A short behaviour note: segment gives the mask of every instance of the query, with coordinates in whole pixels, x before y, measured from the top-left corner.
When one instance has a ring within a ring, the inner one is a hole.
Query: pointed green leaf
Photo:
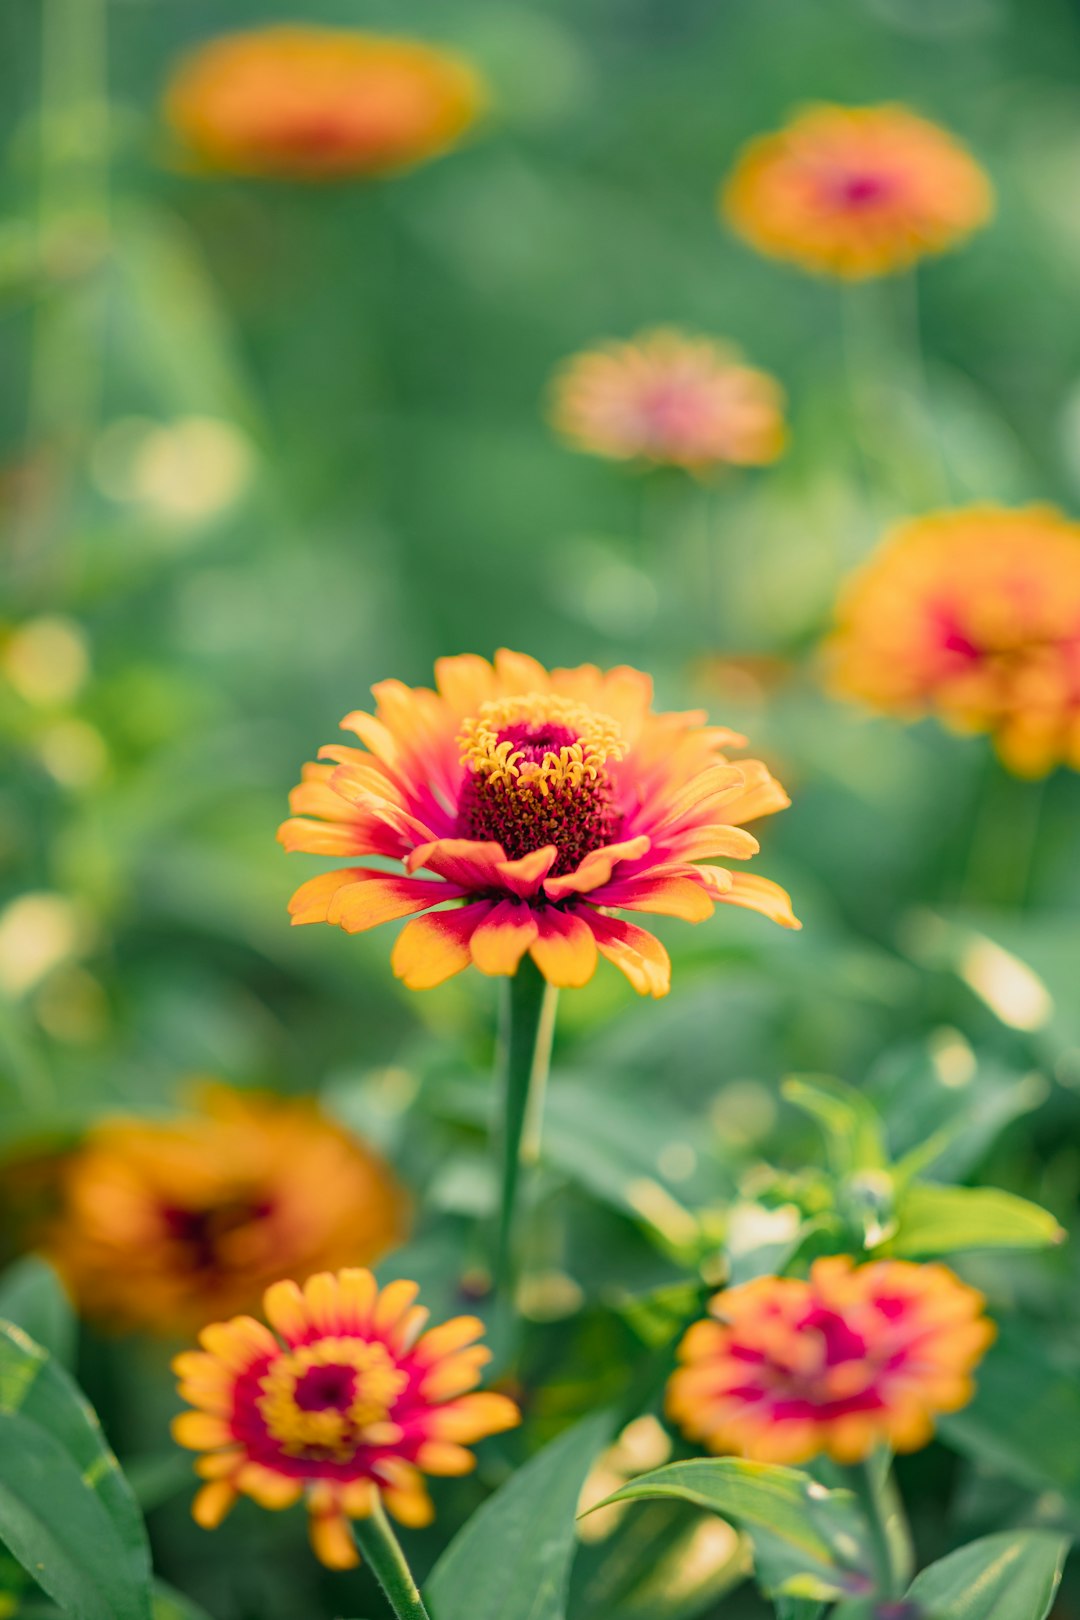
[[[72,1380],[44,1350],[12,1323],[0,1322],[0,1537],[44,1590],[75,1620],[150,1620],[150,1558],[143,1522],[114,1456],[105,1443],[98,1420]]]
[[[860,1172],[884,1170],[888,1164],[882,1121],[873,1105],[862,1092],[828,1076],[792,1076],[783,1082],[782,1093],[785,1099],[815,1119],[822,1128],[825,1136],[830,1168],[835,1176],[846,1177]]]
[[[443,1554],[426,1584],[425,1597],[434,1620],[564,1620],[566,1594],[575,1542],[575,1513],[580,1492],[589,1469],[610,1434],[611,1418],[604,1412],[588,1418],[555,1440],[510,1478],[466,1524]]]
[[[897,1205],[898,1227],[886,1246],[888,1253],[909,1258],[925,1258],[968,1249],[1037,1247],[1060,1242],[1065,1235],[1053,1216],[1036,1205],[1011,1193],[991,1188],[950,1187],[926,1183],[913,1183],[900,1194]]]
[[[635,1478],[599,1505],[659,1497],[674,1497],[708,1508],[735,1523],[753,1540],[760,1583],[766,1591],[817,1600],[866,1591],[871,1567],[863,1520],[850,1491],[830,1491],[799,1470],[727,1458],[673,1463]]]
[[[62,1366],[70,1367],[73,1359],[75,1340],[75,1317],[67,1296],[53,1268],[39,1256],[29,1255],[9,1266],[0,1279],[0,1318],[15,1323],[33,1340],[49,1352]]]
[[[990,1535],[951,1553],[923,1571],[912,1584],[907,1595],[930,1620],[1046,1620],[1057,1590],[1069,1544],[1068,1538],[1047,1531],[1019,1530]]]

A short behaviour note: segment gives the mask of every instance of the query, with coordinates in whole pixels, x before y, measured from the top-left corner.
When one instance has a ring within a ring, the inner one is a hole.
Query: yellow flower
[[[488,975],[514,975],[526,951],[551,984],[571,988],[589,981],[602,954],[620,968],[640,994],[665,995],[670,985],[670,959],[654,935],[612,914],[624,910],[703,920],[719,902],[755,909],[788,928],[798,927],[786,892],[765,878],[708,864],[711,856],[745,861],[760,848],[743,824],[787,807],[788,797],[760,760],[731,764],[721,750],[744,739],[706,723],[704,712],[653,713],[651,679],[627,666],[604,672],[591,665],[549,672],[528,656],[501,650],[492,664],[471,654],[437,661],[435,691],[386,680],[374,687],[376,713],[353,712],[342,723],[365,747],[325,746],[291,797],[294,814],[278,831],[286,849],[339,857],[379,856],[403,863],[407,876],[361,865],[324,873],[303,884],[289,903],[294,924],[329,922],[355,933],[397,918],[414,916],[394,944],[393,969],[409,988],[430,988],[472,964]]]
[[[1080,770],[1080,526],[1048,506],[1012,510],[989,505],[927,515],[899,525],[850,581],[839,599],[836,629],[825,647],[836,692],[907,719],[933,713],[954,730],[989,733],[1004,764],[1019,776],[1040,776],[1060,761]]]
[[[795,262],[806,269],[849,279],[879,276],[908,267],[921,258],[955,246],[990,218],[993,206],[992,186],[982,168],[949,133],[903,106],[850,107],[817,104],[799,113],[784,129],[749,142],[722,191],[722,208],[734,229],[761,253]]]
[[[408,168],[452,148],[477,117],[485,100],[482,83],[471,65],[455,55],[419,41],[310,26],[274,26],[221,37],[196,49],[178,67],[168,87],[165,108],[169,123],[194,162],[208,169],[239,175],[312,181],[375,176]]]
[[[359,1561],[347,1519],[368,1517],[378,1496],[399,1522],[412,1527],[428,1524],[434,1514],[422,1475],[464,1475],[476,1462],[467,1446],[519,1423],[519,1410],[506,1395],[473,1391],[490,1353],[477,1343],[483,1325],[474,1317],[458,1317],[425,1332],[428,1310],[415,1304],[416,1283],[396,1280],[380,1291],[368,1270],[349,1269],[310,1277],[302,1290],[292,1281],[278,1281],[265,1292],[264,1311],[273,1331],[249,1316],[209,1326],[198,1336],[203,1349],[180,1354],[174,1362],[181,1396],[195,1408],[176,1418],[173,1431],[178,1444],[203,1453],[195,1467],[206,1482],[194,1501],[193,1515],[203,1528],[215,1528],[242,1493],[269,1509],[282,1509],[306,1497],[313,1549],[327,1566],[344,1569]]]
[[[380,1158],[305,1100],[285,1100],[214,1085],[202,1090],[198,1112],[166,1123],[125,1118],[101,1123],[62,1169],[62,1211],[52,1227],[48,1248],[83,1310],[114,1325],[165,1334],[188,1332],[211,1316],[250,1306],[283,1269],[303,1278],[322,1267],[377,1260],[404,1237],[406,1208],[404,1193]]]
[[[861,1461],[881,1442],[900,1452],[918,1450],[932,1439],[934,1414],[955,1411],[972,1399],[971,1373],[994,1337],[995,1329],[983,1314],[983,1298],[945,1267],[889,1259],[856,1267],[848,1256],[816,1260],[808,1280],[766,1276],[718,1294],[710,1304],[710,1316],[691,1327],[679,1349],[680,1366],[669,1380],[667,1411],[691,1439],[704,1442],[710,1450],[770,1463],[804,1463],[824,1451],[841,1464]]]
[[[776,460],[786,444],[783,391],[770,375],[744,365],[737,351],[706,338],[661,329],[640,334],[630,342],[611,343],[575,356],[565,363],[555,378],[552,419],[556,427],[576,449],[617,460],[633,460],[702,472],[728,465],[762,465]]]

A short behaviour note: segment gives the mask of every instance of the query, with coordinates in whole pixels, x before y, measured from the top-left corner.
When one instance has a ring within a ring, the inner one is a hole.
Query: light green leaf
[[[813,1600],[859,1593],[868,1587],[870,1563],[864,1523],[850,1491],[829,1491],[802,1471],[730,1458],[675,1462],[634,1479],[599,1505],[659,1497],[677,1498],[711,1510],[736,1523],[754,1542],[759,1581],[766,1593],[781,1593]]]
[[[77,1620],[150,1620],[150,1558],[143,1522],[115,1458],[106,1444],[95,1414],[67,1374],[17,1326],[0,1322],[0,1536],[49,1596]]]
[[[750,1541],[711,1513],[695,1511],[679,1501],[657,1501],[625,1509],[617,1525],[599,1542],[581,1546],[574,1565],[569,1620],[694,1620],[705,1612],[712,1613],[725,1593],[745,1580],[753,1570]]]
[[[907,1594],[931,1620],[1045,1620],[1057,1590],[1069,1544],[1068,1538],[1046,1531],[1018,1530],[988,1536],[953,1552],[927,1568],[913,1582]]]
[[[991,1188],[950,1187],[927,1183],[913,1183],[897,1198],[898,1227],[885,1247],[890,1254],[911,1258],[924,1258],[969,1249],[1038,1247],[1060,1242],[1065,1235],[1053,1216],[1038,1206],[1011,1193]]]
[[[443,1554],[426,1584],[425,1596],[434,1620],[564,1620],[566,1594],[574,1549],[576,1506],[587,1472],[610,1434],[611,1418],[604,1412],[588,1418],[554,1441],[510,1478],[466,1524]]]
[[[30,1255],[18,1260],[7,1269],[0,1280],[0,1318],[14,1323],[65,1367],[70,1367],[73,1361],[76,1327],[74,1314],[67,1296],[53,1268],[41,1257]]]
[[[835,1176],[847,1177],[860,1172],[885,1170],[888,1163],[882,1123],[877,1111],[862,1092],[828,1076],[792,1076],[783,1082],[782,1093],[786,1100],[815,1119],[824,1131],[830,1168]]]

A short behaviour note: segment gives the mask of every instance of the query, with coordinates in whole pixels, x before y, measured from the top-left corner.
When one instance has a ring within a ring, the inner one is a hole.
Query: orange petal
[[[467,891],[457,886],[387,874],[372,870],[358,869],[354,875],[355,881],[338,889],[328,905],[326,920],[350,933],[360,932],[398,918],[428,909],[441,902],[462,897]]]
[[[476,1341],[484,1332],[483,1322],[475,1316],[459,1316],[428,1330],[417,1343],[414,1353],[414,1360],[421,1366],[427,1367],[446,1356]]]
[[[545,894],[552,900],[562,899],[573,893],[587,893],[610,881],[613,869],[619,862],[641,858],[650,848],[650,839],[642,834],[637,837],[595,850],[586,855],[574,872],[549,880],[544,884]]]
[[[474,714],[481,704],[494,698],[496,689],[494,672],[490,663],[478,655],[465,654],[437,659],[435,665],[436,688],[461,718]]]
[[[549,909],[535,913],[539,935],[530,948],[531,957],[549,983],[559,988],[577,988],[588,982],[595,970],[597,959],[597,945],[590,926],[578,914]]]
[[[473,933],[470,944],[472,963],[482,972],[489,975],[512,975],[516,972],[522,957],[538,936],[538,928],[535,915],[529,906],[512,901],[505,901],[496,905],[489,915]]]
[[[407,870],[411,873],[420,868],[429,870],[466,890],[488,889],[499,886],[497,866],[506,859],[501,844],[477,840],[444,838],[425,842],[412,850],[406,861]]]
[[[198,1451],[211,1450],[230,1443],[233,1439],[233,1434],[228,1424],[222,1417],[201,1411],[185,1411],[172,1420],[171,1429],[172,1435],[177,1444],[185,1448]]]
[[[507,1396],[491,1391],[474,1392],[439,1407],[431,1414],[428,1425],[429,1434],[441,1441],[450,1441],[461,1444],[470,1444],[486,1437],[518,1426],[521,1421],[521,1414],[516,1404]]]
[[[691,922],[701,921],[712,915],[715,908],[705,883],[688,873],[673,873],[668,876],[656,872],[623,881],[617,881],[593,892],[589,899],[594,903],[608,907],[627,909],[676,917]]]
[[[670,960],[665,949],[652,934],[620,919],[589,912],[588,923],[600,952],[623,972],[638,993],[661,997],[670,990]]]
[[[192,1516],[200,1527],[209,1530],[217,1527],[234,1505],[238,1494],[233,1485],[225,1480],[218,1480],[203,1486],[197,1493],[192,1504]]]
[[[294,925],[326,922],[330,903],[338,890],[357,880],[362,868],[340,868],[333,871],[320,874],[301,885],[290,899],[288,909]]]
[[[372,853],[369,840],[349,822],[325,822],[299,817],[286,819],[278,828],[277,838],[287,851],[336,856],[362,855]]]
[[[336,1504],[333,1508],[317,1509],[313,1506],[309,1513],[309,1535],[312,1548],[317,1558],[325,1567],[340,1570],[356,1567],[360,1560],[348,1519]]]
[[[555,846],[546,846],[516,860],[499,862],[496,869],[503,885],[520,898],[530,898],[536,894],[557,858],[558,852]]]
[[[263,1307],[269,1321],[275,1330],[290,1344],[298,1343],[305,1337],[311,1327],[311,1320],[303,1293],[297,1283],[291,1280],[282,1280],[270,1286],[264,1294]]]
[[[410,989],[428,989],[440,984],[470,964],[469,942],[474,931],[486,919],[492,908],[490,902],[478,902],[456,910],[429,913],[406,924],[394,945],[391,962],[394,973]]]
[[[793,912],[790,897],[784,889],[769,879],[752,874],[734,873],[732,877],[731,889],[717,898],[729,903],[758,911],[780,925],[795,930],[801,929],[802,925]]]

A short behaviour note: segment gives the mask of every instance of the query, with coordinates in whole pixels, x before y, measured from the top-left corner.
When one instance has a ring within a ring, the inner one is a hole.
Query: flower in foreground
[[[552,986],[586,984],[602,954],[622,970],[638,993],[666,994],[671,976],[668,955],[653,935],[613,914],[621,909],[701,921],[719,901],[759,911],[785,926],[798,927],[787,894],[770,880],[710,864],[713,857],[745,861],[760,847],[742,824],[786,807],[790,800],[760,760],[729,763],[722,750],[744,739],[706,723],[704,712],[653,713],[651,679],[625,666],[604,673],[593,666],[547,671],[530,657],[502,650],[491,664],[471,654],[439,660],[434,691],[388,680],[375,685],[376,713],[354,712],[341,722],[365,747],[327,746],[291,797],[294,815],[278,832],[287,849],[327,855],[384,857],[404,863],[406,876],[359,865],[325,873],[303,884],[289,903],[294,925],[329,921],[352,933],[419,912],[396,939],[393,969],[410,989],[431,988],[471,964],[490,975],[514,975],[526,951]]]
[[[861,107],[815,105],[801,112],[781,131],[753,139],[742,152],[722,192],[722,208],[734,229],[761,253],[792,261],[806,269],[851,279],[879,276],[908,267],[921,258],[954,247],[991,217],[994,196],[987,176],[970,154],[947,132],[901,105]]]
[[[710,1304],[711,1317],[692,1325],[679,1350],[680,1365],[669,1381],[667,1411],[688,1436],[714,1450],[768,1463],[802,1463],[824,1452],[840,1463],[860,1462],[881,1442],[900,1452],[919,1449],[931,1440],[935,1414],[956,1411],[972,1398],[971,1372],[994,1337],[994,1327],[983,1314],[984,1299],[943,1265],[884,1259],[856,1267],[847,1256],[816,1260],[808,1280],[766,1276],[718,1294]]]
[[[472,67],[456,55],[415,40],[309,26],[274,26],[220,37],[196,49],[178,67],[167,90],[166,113],[173,130],[195,162],[205,168],[238,175],[303,180],[328,180],[393,173],[435,156],[453,146],[475,120],[484,102],[483,86]]]
[[[932,713],[955,731],[989,733],[1004,764],[1018,776],[1040,776],[1061,761],[1080,770],[1080,526],[1048,506],[1019,509],[979,506],[921,517],[898,526],[850,581],[839,599],[836,628],[826,647],[834,689],[841,695],[910,720]]]
[[[192,1515],[203,1528],[215,1528],[243,1493],[267,1509],[283,1509],[306,1497],[312,1546],[322,1562],[336,1569],[359,1561],[347,1520],[368,1517],[378,1497],[397,1521],[410,1527],[428,1524],[434,1514],[422,1475],[462,1475],[476,1464],[467,1446],[519,1423],[518,1407],[503,1394],[473,1391],[490,1353],[478,1343],[483,1325],[474,1317],[459,1317],[424,1332],[429,1312],[414,1303],[418,1285],[402,1279],[379,1289],[368,1270],[348,1269],[311,1276],[302,1289],[293,1281],[278,1281],[267,1290],[263,1304],[270,1327],[246,1315],[202,1329],[199,1350],[183,1353],[174,1360],[181,1395],[194,1408],[173,1420],[177,1443],[202,1453],[195,1468],[206,1482],[195,1498]]]
[[[323,1268],[377,1260],[405,1236],[405,1196],[387,1166],[360,1141],[329,1120],[309,1100],[287,1100],[215,1085],[202,1088],[193,1113],[167,1122],[121,1119],[101,1123],[62,1168],[62,1210],[50,1233],[49,1250],[83,1310],[116,1326],[167,1334],[189,1333],[212,1317],[256,1305],[265,1287],[285,1270],[302,1277]]]
[[[772,377],[743,363],[737,351],[710,339],[664,329],[641,333],[633,341],[607,344],[568,359],[555,377],[551,420],[573,446],[598,456],[679,467],[699,473],[727,465],[762,465],[776,460],[786,444],[783,391]]]

